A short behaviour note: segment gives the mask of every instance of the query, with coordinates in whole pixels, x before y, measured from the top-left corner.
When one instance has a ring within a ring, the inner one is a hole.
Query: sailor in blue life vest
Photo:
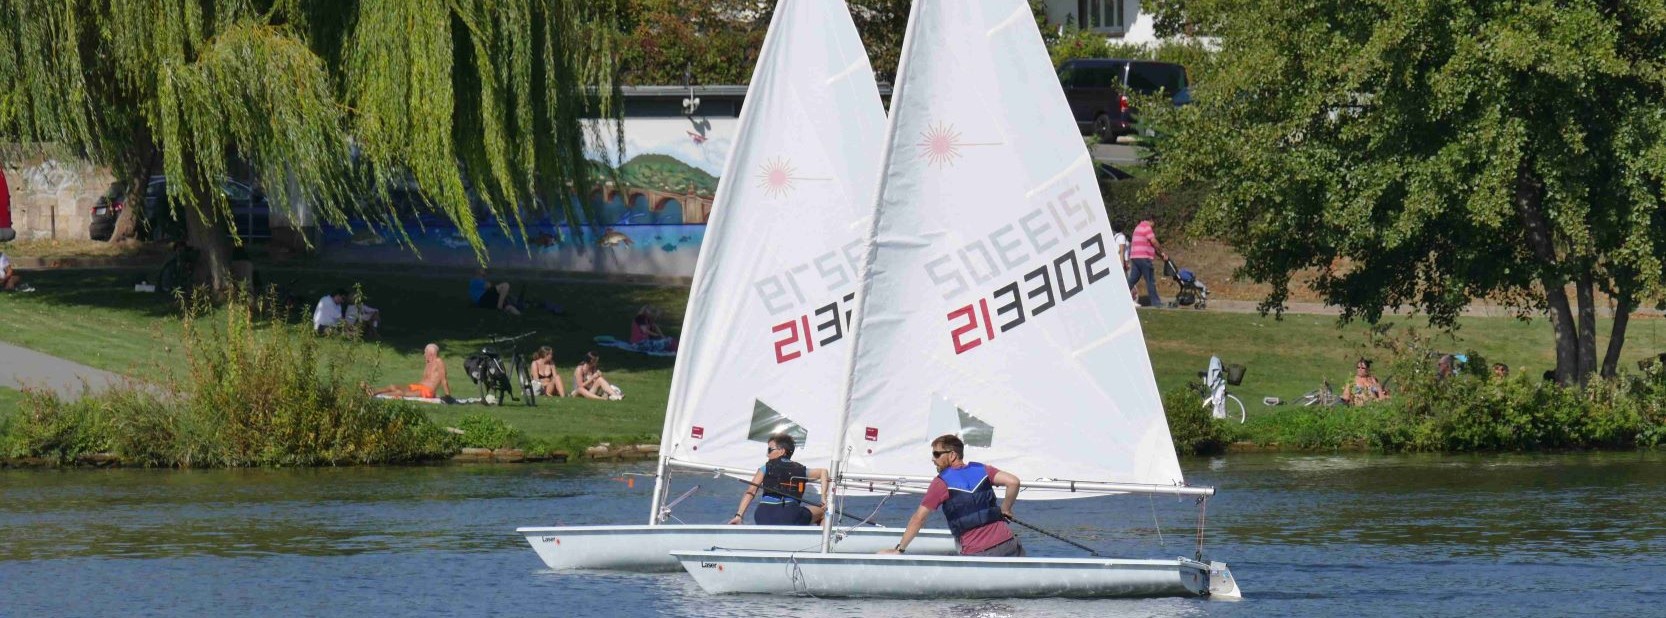
[[[803,503],[805,481],[818,480],[822,482],[822,495],[826,495],[828,474],[824,468],[811,469],[790,459],[796,447],[795,439],[785,433],[772,435],[768,440],[768,459],[754,476],[751,486],[743,495],[736,513],[728,523],[732,525],[741,524],[747,507],[754,497],[758,497],[758,505],[752,516],[756,525],[820,525],[824,508]]]
[[[957,435],[947,434],[934,439],[931,445],[933,462],[939,473],[931,483],[921,504],[912,517],[899,543],[892,549],[881,550],[882,554],[905,553],[908,546],[923,527],[931,512],[941,507],[961,554],[968,556],[1006,557],[1025,556],[1025,551],[1006,523],[1012,516],[1012,509],[1020,489],[1020,480],[1012,474],[981,463],[964,461],[964,442]],[[997,506],[993,485],[1004,487],[1004,497]]]

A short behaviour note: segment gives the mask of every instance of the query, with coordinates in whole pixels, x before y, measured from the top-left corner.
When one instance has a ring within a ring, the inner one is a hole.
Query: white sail
[[[1022,0],[916,2],[893,100],[864,287],[861,293],[847,402],[848,478],[866,475],[932,475],[927,444],[938,434],[959,433],[968,444],[967,458],[1010,471],[1022,478],[1168,486],[1184,484],[1138,321],[1129,297],[1090,157],[1075,126],[1029,8]],[[1064,498],[1085,495],[1066,491],[1025,491],[1025,498]]]
[[[872,192],[886,120],[871,67],[845,3],[838,0],[782,1],[777,8],[744,102],[736,138],[716,195],[685,316],[662,440],[662,453],[677,461],[736,469],[754,469],[764,461],[767,435],[781,431],[799,438],[795,460],[813,467],[828,466],[834,448],[859,262],[873,206]]]

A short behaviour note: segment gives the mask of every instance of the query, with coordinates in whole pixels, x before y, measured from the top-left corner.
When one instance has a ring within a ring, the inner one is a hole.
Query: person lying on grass
[[[408,397],[417,397],[431,399],[436,398],[436,393],[442,390],[447,397],[452,395],[446,373],[446,367],[439,355],[439,348],[437,344],[429,343],[424,350],[425,366],[422,379],[419,383],[415,383],[404,386],[392,385],[371,392],[371,396],[386,395],[403,398]]]
[[[601,400],[622,400],[622,390],[608,382],[599,369],[599,356],[593,352],[587,352],[585,359],[575,368],[573,396],[577,397]]]
[[[491,283],[487,276],[487,271],[484,267],[477,271],[477,275],[469,280],[468,294],[472,303],[481,308],[496,309],[518,316],[522,313],[515,303],[510,303],[510,285],[506,282]]]

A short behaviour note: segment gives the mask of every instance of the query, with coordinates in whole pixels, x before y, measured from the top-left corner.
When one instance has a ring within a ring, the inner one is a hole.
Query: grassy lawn
[[[4,424],[9,416],[15,413],[19,406],[22,398],[22,393],[15,389],[4,387],[0,387],[0,425]]]
[[[470,307],[464,300],[465,280],[457,275],[426,277],[415,274],[348,275],[309,271],[295,291],[312,300],[336,287],[361,283],[369,304],[384,310],[383,340],[365,344],[370,362],[363,372],[378,384],[415,382],[421,376],[421,348],[428,342],[440,343],[457,396],[479,396],[462,372],[462,357],[484,344],[489,335],[538,331],[521,350],[551,345],[568,383],[574,363],[586,350],[597,349],[605,371],[627,394],[622,402],[540,399],[537,407],[436,406],[431,413],[440,423],[453,424],[465,414],[484,413],[499,417],[534,437],[551,440],[566,436],[624,437],[659,433],[674,359],[638,355],[591,345],[594,335],[625,336],[636,307],[649,302],[665,308],[668,330],[675,332],[686,300],[685,288],[587,283],[528,282],[533,298],[564,305],[562,316],[536,310],[521,318]],[[1212,354],[1248,367],[1244,384],[1231,390],[1246,402],[1251,418],[1272,419],[1291,407],[1269,408],[1260,403],[1268,395],[1290,402],[1328,378],[1337,386],[1350,377],[1353,359],[1365,354],[1366,327],[1357,325],[1338,328],[1332,316],[1292,315],[1280,320],[1256,315],[1182,309],[1140,311],[1159,386],[1166,391],[1194,379]],[[40,271],[28,275],[40,292],[0,296],[0,313],[7,317],[0,339],[111,371],[142,375],[183,367],[176,308],[166,297],[130,291],[139,271]],[[1553,365],[1551,334],[1546,320],[1524,322],[1507,318],[1464,318],[1457,332],[1437,338],[1441,348],[1454,352],[1475,349],[1490,362],[1506,362],[1515,371],[1536,375]],[[1635,317],[1626,348],[1626,366],[1666,349],[1666,326],[1661,319]],[[16,408],[17,393],[0,387],[0,410]],[[1421,320],[1402,318],[1392,328],[1423,327]],[[293,275],[282,271],[272,278],[286,281]]]

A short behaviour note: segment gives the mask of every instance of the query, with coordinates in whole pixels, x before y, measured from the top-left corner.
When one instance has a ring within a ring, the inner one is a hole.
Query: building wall
[[[19,240],[88,240],[91,210],[113,181],[109,169],[73,160],[35,159],[6,163],[1,167],[11,192],[13,227]]]
[[[540,269],[559,272],[676,277],[692,277],[716,188],[731,148],[738,119],[728,115],[738,110],[738,105],[720,105],[708,98],[701,109],[712,107],[725,112],[720,116],[670,116],[658,114],[625,118],[622,158],[618,142],[592,145],[598,158],[620,166],[621,183],[609,183],[589,198],[599,209],[603,226],[576,230],[549,220],[527,222],[526,241],[504,233],[491,221],[477,227],[491,266]],[[443,219],[428,217],[421,222],[407,224],[402,232],[381,225],[323,229],[318,250],[323,261],[342,263],[411,263],[413,248],[425,263],[450,266],[476,266],[479,259],[460,230]]]
[[[1056,27],[1064,24],[1068,21],[1079,26],[1084,23],[1082,16],[1083,0],[1047,0],[1045,7],[1045,13],[1050,25]],[[1140,11],[1140,0],[1099,0],[1107,5],[1112,1],[1120,2],[1122,6],[1123,22],[1121,28],[1102,28],[1096,29],[1110,36],[1121,36],[1133,25]]]

